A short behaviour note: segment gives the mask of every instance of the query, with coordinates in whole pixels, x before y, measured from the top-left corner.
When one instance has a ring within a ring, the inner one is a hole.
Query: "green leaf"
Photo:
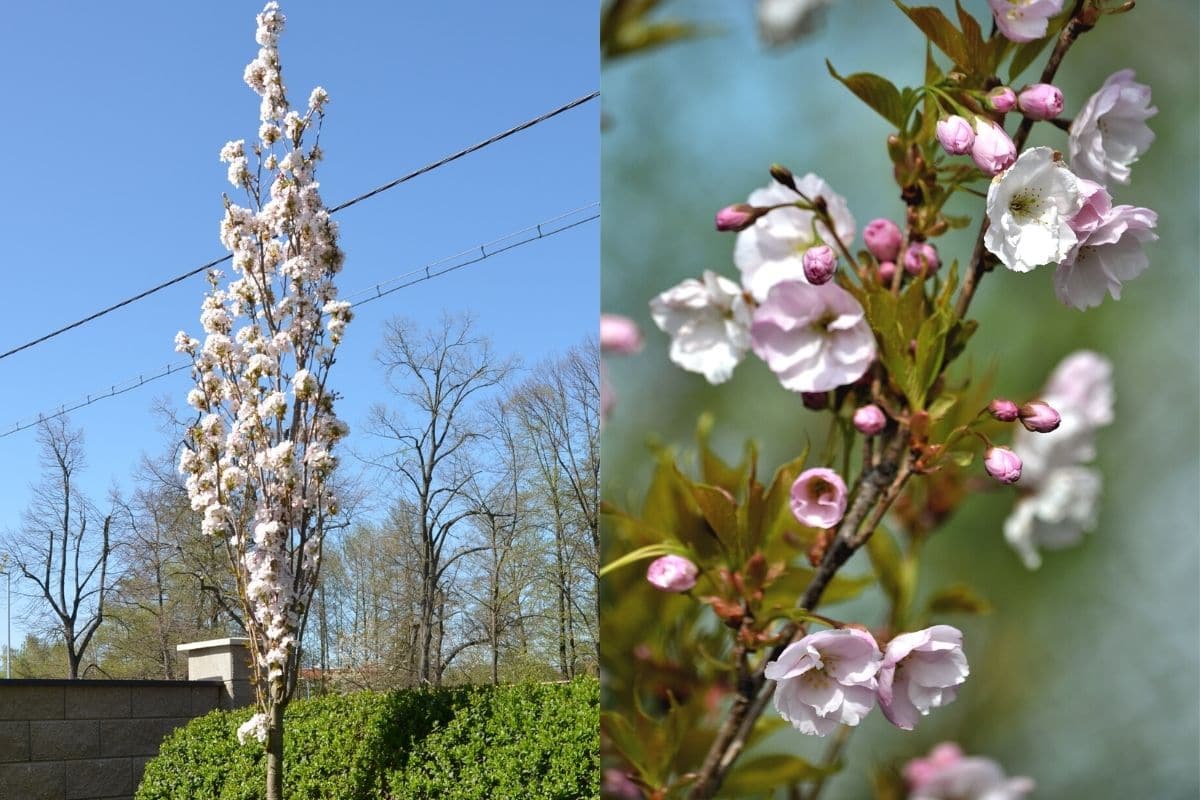
[[[939,308],[921,324],[916,340],[917,344],[914,367],[909,374],[910,378],[906,386],[906,395],[914,411],[924,409],[928,392],[940,375],[944,356],[947,336],[953,324],[954,318],[952,312],[944,308]]]
[[[741,798],[766,793],[772,793],[777,789],[836,773],[842,766],[840,761],[829,767],[815,765],[799,757],[789,754],[771,754],[741,761],[723,783],[718,798]]]
[[[858,73],[844,77],[838,74],[828,58],[826,63],[829,73],[874,110],[898,128],[903,130],[906,119],[906,106],[898,89],[887,79],[872,73]]]
[[[931,615],[948,613],[987,614],[991,612],[992,608],[991,604],[967,584],[957,583],[939,590],[932,595],[927,604],[927,613]]]
[[[679,555],[687,557],[691,555],[685,547],[674,543],[662,543],[643,546],[622,556],[610,562],[599,570],[599,577],[603,577],[615,570],[648,558],[655,558],[671,554]]]
[[[921,29],[935,46],[953,60],[955,64],[969,69],[971,64],[970,52],[964,36],[943,13],[940,9],[931,6],[921,7],[908,7],[898,0],[894,0],[895,4]]]
[[[957,403],[959,399],[958,395],[948,392],[942,394],[929,406],[928,411],[931,419],[936,422],[946,417]]]
[[[796,603],[808,586],[815,574],[815,570],[805,565],[792,565],[765,591],[764,607],[780,613],[791,613],[786,611],[796,607]],[[821,604],[834,604],[853,599],[877,582],[874,575],[851,576],[839,574],[830,581],[821,597]]]
[[[715,422],[714,415],[706,412],[699,418],[696,435],[699,447],[701,476],[705,482],[722,488],[736,495],[744,485],[747,473],[754,461],[754,448],[752,443],[747,445],[746,454],[736,467],[727,463],[713,452],[709,443],[710,435]]]
[[[646,759],[642,739],[628,719],[616,712],[608,711],[601,711],[600,716],[601,729],[611,742],[619,754],[640,774],[646,774]]]
[[[692,481],[680,472],[671,453],[664,448],[657,452],[658,463],[642,509],[642,519],[645,524],[663,534],[662,538],[672,538],[691,546],[702,558],[721,554],[720,543],[695,500],[691,491]]]
[[[954,323],[947,336],[945,351],[943,358],[947,365],[959,356],[964,350],[968,341],[978,328],[979,324],[977,320],[965,320]]]

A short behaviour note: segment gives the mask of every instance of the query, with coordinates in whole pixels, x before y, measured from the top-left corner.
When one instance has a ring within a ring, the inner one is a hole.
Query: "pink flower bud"
[[[718,211],[715,217],[715,226],[718,231],[728,231],[739,232],[751,226],[760,215],[759,210],[745,202],[725,207]]]
[[[1014,483],[1020,478],[1022,465],[1020,458],[1010,449],[1000,446],[993,446],[988,449],[985,455],[985,468],[989,475],[1003,483],[1010,484]]]
[[[1058,428],[1061,421],[1059,413],[1051,406],[1041,401],[1032,401],[1023,405],[1018,412],[1022,425],[1031,432],[1038,433],[1048,433]]]
[[[802,402],[806,409],[817,411],[823,410],[828,407],[828,392],[801,392],[801,398]]]
[[[869,404],[856,410],[853,416],[853,424],[857,430],[867,436],[873,436],[883,431],[887,423],[887,419],[883,411],[876,404]]]
[[[896,264],[892,261],[884,261],[879,264],[878,271],[878,277],[881,284],[888,286],[892,284],[897,268]]]
[[[602,313],[600,320],[600,343],[602,351],[620,354],[630,354],[638,352],[642,346],[642,338],[639,328],[631,319],[619,315]]]
[[[695,586],[698,573],[698,567],[688,559],[677,555],[667,555],[654,560],[649,566],[647,572],[647,581],[659,590],[679,593],[688,591]]]
[[[971,152],[975,136],[968,121],[959,115],[953,115],[936,122],[936,134],[939,141],[947,153],[951,155],[959,155]]]
[[[906,272],[913,276],[929,275],[937,271],[940,265],[940,259],[935,247],[926,242],[914,242],[908,247],[904,257],[904,265]]]
[[[1017,405],[1013,401],[1002,398],[995,398],[989,405],[988,409],[992,416],[999,421],[1004,422],[1011,422],[1019,418],[1019,410]]]
[[[1024,115],[1035,120],[1046,120],[1055,118],[1062,113],[1064,101],[1061,90],[1050,84],[1039,83],[1028,86],[1020,94],[1018,98],[1018,106]]]
[[[1015,145],[1004,129],[992,121],[983,117],[977,117],[975,121],[976,138],[971,151],[972,158],[982,171],[989,175],[995,175],[1011,166],[1016,159],[1016,149]]]
[[[1007,113],[1017,106],[1018,100],[1016,93],[1010,87],[1004,86],[995,88],[989,93],[988,100],[991,107],[998,112],[1003,113]]]
[[[817,285],[826,283],[833,277],[837,267],[837,257],[832,248],[826,245],[817,245],[806,250],[803,257],[803,267],[805,276],[810,284]]]
[[[847,502],[847,491],[843,479],[833,470],[826,468],[812,468],[801,473],[793,484],[791,491],[791,510],[798,521],[807,526],[819,528],[829,528],[835,526],[843,517]]]
[[[899,227],[889,219],[879,218],[870,222],[863,231],[864,240],[868,249],[876,259],[882,262],[895,260],[899,253],[902,242],[902,234]]]

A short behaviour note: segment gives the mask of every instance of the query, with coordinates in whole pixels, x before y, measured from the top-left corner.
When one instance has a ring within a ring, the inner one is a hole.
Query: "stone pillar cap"
[[[202,649],[211,649],[220,647],[247,646],[250,641],[248,637],[229,637],[225,638],[180,644],[176,646],[177,651],[184,652]]]

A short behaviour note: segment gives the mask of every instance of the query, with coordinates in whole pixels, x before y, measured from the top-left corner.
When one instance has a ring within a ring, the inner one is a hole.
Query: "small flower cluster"
[[[780,169],[771,184],[751,193],[747,203],[728,207],[717,213],[717,229],[738,232],[733,259],[741,274],[741,284],[709,271],[700,280],[690,279],[658,295],[649,303],[655,324],[672,337],[670,358],[683,369],[702,374],[712,384],[725,382],[749,349],[769,365],[785,388],[802,393],[823,392],[854,381],[864,374],[875,356],[876,346],[859,301],[833,281],[837,270],[837,251],[845,252],[855,238],[855,222],[844,199],[813,173],[797,179]],[[814,204],[820,203],[826,214],[819,215]]]
[[[1055,291],[1060,302],[1081,310],[1100,304],[1106,293],[1118,300],[1124,283],[1142,274],[1149,264],[1142,246],[1156,239],[1157,214],[1149,209],[1113,203],[1105,182],[1127,183],[1131,165],[1155,138],[1144,121],[1154,114],[1148,87],[1134,82],[1132,70],[1125,70],[1112,75],[1088,101],[1070,126],[1069,146],[1070,166],[1048,147],[1030,148],[994,178],[987,195],[988,228],[984,244],[1010,271],[1027,272],[1045,264],[1056,264]],[[1061,98],[1038,96],[1037,108],[1060,108]]]
[[[1080,351],[1067,356],[1053,371],[1043,391],[1044,405],[1052,405],[1059,422],[1051,432],[1035,434],[1029,426],[1017,431],[1011,449],[1023,464],[1022,495],[1004,525],[1005,538],[1031,570],[1041,564],[1038,547],[1063,548],[1078,543],[1083,533],[1095,528],[1102,481],[1099,472],[1086,464],[1095,458],[1095,438],[1097,430],[1113,421],[1112,367],[1108,360],[1094,352]]]
[[[910,730],[933,708],[949,704],[956,698],[957,689],[966,679],[970,671],[962,647],[962,632],[950,625],[939,625],[894,637],[882,651],[873,636],[862,628],[846,627],[812,633],[789,645],[776,660],[767,663],[764,676],[776,682],[774,705],[782,717],[804,734],[825,736],[842,724],[853,726],[862,721],[878,700],[885,717],[899,728]]]
[[[904,766],[903,775],[909,789],[908,800],[1023,800],[1035,787],[1033,780],[1027,777],[1009,778],[995,761],[982,757],[966,757],[957,744],[948,742],[936,745],[927,757],[913,759]]]
[[[280,70],[277,44],[285,19],[273,1],[257,17],[258,54],[245,71],[246,82],[261,97],[259,141],[251,148],[271,181],[264,186],[248,167],[245,142],[230,142],[221,150],[232,183],[247,192],[253,207],[240,207],[226,199],[220,241],[232,252],[236,278],[220,289],[220,272],[209,273],[211,288],[201,307],[204,342],[180,331],[175,348],[192,356],[195,385],[187,399],[202,415],[180,460],[193,510],[203,513],[202,531],[230,540],[256,662],[275,701],[283,696],[287,668],[295,661],[300,627],[316,579],[324,522],[338,507],[328,479],[338,462],[331,451],[349,430],[336,416],[326,381],[336,348],[351,317],[349,304],[338,300],[333,279],[344,263],[335,225],[324,206],[314,174],[320,150],[303,148],[304,133],[324,114],[325,90],[314,90],[305,115],[290,110]],[[262,738],[266,719],[259,714],[238,732]]]

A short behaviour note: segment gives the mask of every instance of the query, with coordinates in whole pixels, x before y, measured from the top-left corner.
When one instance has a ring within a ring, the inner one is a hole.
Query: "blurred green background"
[[[1200,20],[1195,0],[1160,0],[1104,20],[1074,46],[1058,75],[1070,117],[1111,72],[1130,66],[1151,87],[1160,113],[1149,122],[1158,140],[1134,168],[1131,185],[1112,187],[1116,202],[1147,206],[1159,212],[1158,241],[1150,246],[1151,269],[1125,288],[1124,299],[1082,313],[1055,301],[1050,266],[1024,276],[1000,270],[987,276],[971,312],[982,324],[968,351],[978,371],[993,367],[999,395],[1030,397],[1062,356],[1084,347],[1105,353],[1115,365],[1117,419],[1099,435],[1099,466],[1106,480],[1099,528],[1078,548],[1048,554],[1040,571],[1028,572],[1002,539],[1001,525],[1015,498],[1008,490],[974,497],[924,551],[922,591],[959,579],[974,585],[996,608],[990,616],[961,620],[974,673],[955,704],[926,717],[915,733],[900,732],[874,713],[850,741],[847,770],[829,785],[825,798],[867,797],[866,766],[922,754],[935,742],[955,738],[968,753],[993,756],[1011,773],[1033,776],[1041,798],[1195,798],[1200,796],[1200,656],[1200,468],[1200,310],[1197,52]],[[696,419],[704,409],[717,413],[714,447],[735,461],[746,437],[759,441],[763,474],[796,454],[808,435],[820,441],[827,419],[809,414],[753,356],[741,364],[730,382],[716,388],[668,363],[666,338],[650,321],[646,302],[657,293],[708,268],[735,279],[733,236],[713,231],[713,212],[767,183],[768,164],[780,161],[799,175],[815,171],[848,199],[859,229],[876,216],[902,217],[884,146],[888,125],[829,77],[822,62],[827,56],[842,74],[871,70],[902,86],[920,83],[924,39],[896,8],[880,0],[838,0],[814,35],[785,50],[768,50],[755,37],[752,2],[665,2],[661,15],[713,25],[714,35],[611,62],[604,67],[602,309],[635,318],[648,340],[640,355],[606,360],[619,403],[603,434],[604,496],[628,508],[638,507],[652,464],[645,445],[650,436],[691,447]],[[943,261],[968,258],[975,226],[939,241]],[[781,747],[816,759],[824,745],[790,731]],[[1066,134],[1039,124],[1030,142],[1066,150]],[[966,8],[986,21],[986,5],[974,0]],[[981,199],[952,210],[980,215]],[[870,618],[872,599],[857,606]],[[866,571],[857,556],[849,571]],[[1024,77],[1032,81],[1044,57]]]

